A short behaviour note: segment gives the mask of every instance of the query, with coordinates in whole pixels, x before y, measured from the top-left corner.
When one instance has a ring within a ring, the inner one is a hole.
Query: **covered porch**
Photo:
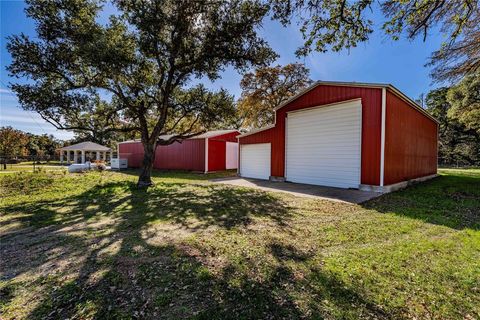
[[[83,142],[61,148],[60,149],[60,161],[63,165],[66,161],[67,164],[76,164],[80,163],[83,164],[87,161],[102,161],[106,162],[111,156],[111,149],[93,142]]]

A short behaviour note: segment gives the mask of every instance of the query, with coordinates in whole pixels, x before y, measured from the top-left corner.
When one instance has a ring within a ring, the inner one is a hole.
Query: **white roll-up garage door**
[[[286,162],[286,180],[293,182],[347,188],[358,188],[360,183],[361,157],[361,128],[362,108],[360,99],[348,102],[322,107],[288,113],[287,121]]]
[[[270,165],[271,161],[271,147],[270,143],[264,143],[260,144],[247,144],[241,145],[240,150],[240,176],[248,178],[269,179],[271,169]]]

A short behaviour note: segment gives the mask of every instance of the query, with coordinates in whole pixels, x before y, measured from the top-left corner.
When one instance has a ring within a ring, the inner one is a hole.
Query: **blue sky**
[[[319,80],[370,82],[391,83],[413,99],[417,98],[422,93],[426,93],[435,87],[429,77],[429,68],[424,67],[431,52],[438,48],[442,41],[442,36],[438,33],[430,34],[425,43],[420,38],[413,41],[404,40],[396,41],[389,40],[379,29],[382,22],[380,17],[374,13],[373,17],[376,21],[376,30],[371,36],[369,41],[361,44],[356,48],[338,53],[314,53],[304,59],[297,59],[294,54],[295,50],[302,44],[302,38],[296,25],[284,28],[276,22],[266,21],[260,33],[280,56],[276,63],[284,65],[293,62],[303,62],[310,70],[312,80]],[[67,139],[73,136],[70,132],[57,130],[33,112],[24,111],[19,104],[14,94],[9,91],[7,87],[9,83],[17,80],[9,77],[5,67],[11,62],[11,58],[6,49],[6,42],[5,37],[23,32],[28,35],[35,36],[33,21],[27,18],[24,12],[25,4],[21,1],[8,1],[0,0],[0,43],[1,47],[0,58],[1,65],[0,76],[0,126],[11,126],[29,132],[40,134],[45,133],[52,134],[61,139]],[[228,90],[238,98],[240,94],[239,84],[241,77],[235,70],[227,69],[215,83],[206,83],[207,86],[216,89],[222,87]]]

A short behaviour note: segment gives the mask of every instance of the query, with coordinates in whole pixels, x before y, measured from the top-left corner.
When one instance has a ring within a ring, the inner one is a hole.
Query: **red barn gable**
[[[240,150],[239,174],[246,177],[285,180],[295,182],[347,188],[357,188],[385,190],[384,186],[400,183],[404,181],[437,174],[437,138],[438,122],[410,99],[392,85],[337,82],[323,82],[319,81],[275,109],[275,124],[239,136]]]

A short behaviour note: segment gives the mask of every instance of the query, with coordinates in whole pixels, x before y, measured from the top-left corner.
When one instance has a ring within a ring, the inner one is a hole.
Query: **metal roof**
[[[320,85],[346,86],[355,87],[380,88],[386,88],[391,90],[395,94],[407,102],[414,108],[429,118],[439,124],[438,120],[431,115],[420,106],[413,100],[407,96],[391,84],[381,83],[370,83],[352,82],[330,81],[316,81],[311,85],[290,98],[285,101],[278,106],[274,108],[275,114],[277,110],[278,110]],[[263,131],[273,128],[276,123],[259,128],[237,136],[237,138],[243,137]]]
[[[191,138],[191,139],[208,138],[214,137],[230,133],[236,132],[239,130],[235,130],[234,129],[230,130],[217,130],[209,131],[205,133]]]
[[[254,129],[250,131],[236,136],[237,138],[242,137],[243,137],[258,133],[259,132],[267,130],[275,127],[275,124],[272,124],[265,126],[261,128]]]
[[[60,148],[60,150],[64,151],[73,150],[95,151],[111,151],[111,149],[93,142],[87,141],[89,142],[83,142],[76,144]]]
[[[186,139],[186,140],[191,139],[202,139],[215,137],[230,133],[236,132],[239,131],[234,129],[228,130],[216,130],[208,131],[202,134]],[[167,140],[175,135],[161,135],[160,137],[159,135],[159,140]],[[135,140],[129,140],[121,142],[119,142],[119,144],[126,143],[132,143],[139,142],[142,140],[138,139],[133,139]]]
[[[381,83],[371,83],[353,82],[331,81],[316,81],[315,83],[301,91],[273,109],[276,111],[285,106],[296,99],[320,85],[345,86],[355,87],[378,88],[386,88],[391,90],[395,94],[407,102],[413,107],[435,122],[439,123],[437,119],[436,119],[426,111],[412,99],[391,84]]]

